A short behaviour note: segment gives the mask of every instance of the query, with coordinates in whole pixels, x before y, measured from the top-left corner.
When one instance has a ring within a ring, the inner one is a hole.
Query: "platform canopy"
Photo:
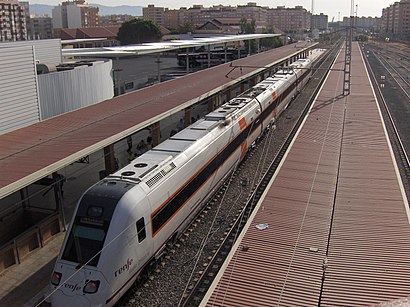
[[[281,34],[244,34],[240,35],[232,35],[196,38],[188,40],[173,40],[161,42],[147,43],[132,45],[108,47],[86,48],[64,49],[62,51],[62,56],[96,57],[94,56],[116,57],[159,53],[172,50],[201,46],[220,44],[231,42],[274,37],[281,36]],[[75,42],[75,39],[70,41]]]

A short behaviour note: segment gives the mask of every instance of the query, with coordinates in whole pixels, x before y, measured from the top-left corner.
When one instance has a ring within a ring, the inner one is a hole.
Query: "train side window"
[[[141,242],[146,238],[146,234],[144,218],[143,217],[137,221],[136,224],[138,237],[138,241]]]

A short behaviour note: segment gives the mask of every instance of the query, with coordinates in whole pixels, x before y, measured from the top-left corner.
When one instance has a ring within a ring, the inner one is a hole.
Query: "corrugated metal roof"
[[[91,153],[115,142],[131,134],[189,106],[205,99],[239,82],[264,68],[312,46],[312,44],[307,44],[300,49],[290,45],[238,60],[234,64],[248,66],[234,72],[228,63],[182,77],[110,99],[101,103],[55,117],[28,127],[4,134],[0,136],[0,168],[2,172],[0,179],[0,197],[4,197],[33,182]],[[224,77],[230,71],[230,78]]]
[[[264,199],[259,205],[242,238],[236,245],[229,262],[225,263],[225,270],[221,272],[201,306],[288,306],[337,305],[346,306],[370,304],[410,295],[410,267],[409,263],[410,229],[402,192],[400,188],[376,104],[357,45],[354,44],[352,62],[352,84],[350,97],[336,97],[341,93],[343,82],[343,72],[331,72],[308,117]],[[334,68],[343,68],[343,52]],[[268,229],[260,230],[254,226],[267,223]],[[331,224],[333,204],[335,204],[334,219]],[[241,249],[244,244],[250,248],[246,251]],[[326,272],[322,289],[324,267]]]
[[[280,34],[244,34],[240,35],[230,35],[202,38],[195,38],[188,40],[172,40],[164,42],[148,43],[134,45],[130,45],[114,47],[88,48],[64,49],[62,50],[64,56],[86,56],[115,55],[119,56],[128,55],[140,55],[164,52],[166,51],[199,46],[203,46],[215,44],[221,44],[229,42],[265,38],[280,36]]]

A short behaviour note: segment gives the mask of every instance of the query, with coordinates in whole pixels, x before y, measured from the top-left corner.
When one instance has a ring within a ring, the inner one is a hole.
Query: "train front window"
[[[96,227],[87,225],[81,225],[81,222],[77,221],[73,226],[71,231],[64,251],[62,257],[62,259],[82,264],[87,264],[93,266],[97,266],[100,255],[100,252],[103,246],[106,234],[105,226],[101,225]]]
[[[119,201],[126,192],[131,189],[134,185],[126,182],[111,180],[102,180],[94,186],[89,189],[82,197],[79,203],[74,220],[69,233],[68,238],[64,247],[61,259],[77,263],[78,268],[82,265],[98,266],[100,256],[115,209]]]

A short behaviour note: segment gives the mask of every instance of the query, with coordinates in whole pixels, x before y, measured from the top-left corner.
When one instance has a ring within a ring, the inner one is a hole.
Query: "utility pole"
[[[354,28],[357,29],[358,19],[358,4],[356,4],[355,7],[356,8],[355,11],[355,15]]]
[[[343,95],[347,96],[348,95],[350,94],[350,85],[351,63],[351,52],[352,42],[354,23],[354,0],[351,0],[350,20],[350,24],[346,28],[346,33],[345,54],[344,76],[343,91]]]
[[[313,38],[314,22],[313,24],[314,16],[313,18],[314,12],[314,0],[312,0],[311,3],[311,26],[310,24],[312,38]]]

